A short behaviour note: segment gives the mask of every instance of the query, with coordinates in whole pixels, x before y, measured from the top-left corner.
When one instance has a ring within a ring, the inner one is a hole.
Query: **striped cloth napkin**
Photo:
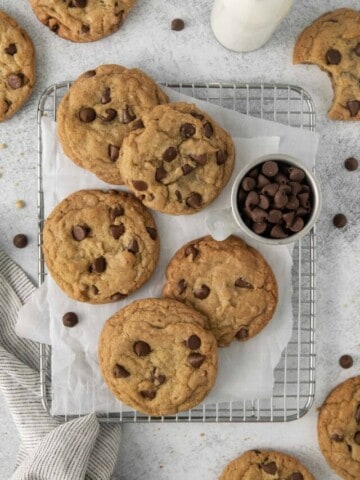
[[[17,460],[16,468],[10,480],[105,480],[110,478],[115,464],[121,437],[121,425],[100,425],[94,413],[63,424],[48,415],[41,405],[38,368],[38,358],[39,348],[37,343],[17,337],[14,331],[18,310],[35,289],[22,270],[0,250],[0,388],[6,398],[15,423],[21,437],[21,445]]]

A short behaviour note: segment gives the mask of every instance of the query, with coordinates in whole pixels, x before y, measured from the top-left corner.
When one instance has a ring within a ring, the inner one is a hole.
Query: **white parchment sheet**
[[[261,155],[273,153],[287,153],[299,158],[310,169],[314,164],[318,143],[318,134],[251,117],[179,94],[167,88],[171,101],[184,101],[193,102],[208,113],[233,136],[237,154],[235,166],[231,180],[216,201],[203,211],[190,216],[173,216],[153,212],[159,233],[161,244],[160,260],[154,274],[148,283],[124,301],[107,305],[89,305],[71,300],[61,291],[50,277],[20,311],[16,332],[21,336],[52,345],[52,414],[83,414],[91,411],[112,412],[132,410],[114,399],[101,377],[97,360],[97,345],[99,334],[106,319],[119,309],[137,299],[160,296],[164,281],[165,268],[172,256],[184,243],[208,233],[205,221],[209,209],[221,209],[229,206],[232,181],[243,166]],[[291,335],[292,328],[291,283],[291,248],[284,246],[271,247],[259,244],[243,237],[263,254],[273,269],[279,285],[279,303],[274,317],[259,335],[245,343],[234,342],[230,347],[219,349],[219,370],[216,385],[206,399],[205,403],[270,397],[273,389],[273,371]],[[108,189],[109,186],[90,173],[78,167],[63,154],[56,137],[56,123],[43,117],[43,185],[46,216],[58,202],[74,191],[86,188]],[[78,312],[79,324],[71,329],[63,326],[61,318],[68,311]]]

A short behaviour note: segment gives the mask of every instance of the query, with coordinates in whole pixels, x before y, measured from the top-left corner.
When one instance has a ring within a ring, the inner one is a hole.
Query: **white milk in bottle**
[[[246,52],[258,49],[265,44],[280,23],[287,14],[292,6],[293,0],[215,0],[211,16],[211,25],[215,36],[222,45],[229,49],[239,52]]]

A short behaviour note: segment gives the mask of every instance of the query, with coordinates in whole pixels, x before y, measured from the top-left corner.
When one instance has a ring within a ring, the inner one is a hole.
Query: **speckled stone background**
[[[38,79],[35,91],[30,101],[13,119],[0,125],[0,144],[6,144],[7,148],[0,150],[0,246],[36,280],[37,270],[37,209],[37,136],[36,109],[40,94],[49,84],[74,78],[83,71],[104,63],[118,63],[142,68],[159,81],[252,81],[285,82],[297,84],[309,91],[315,101],[318,115],[317,123],[321,138],[318,160],[318,171],[323,190],[323,209],[318,225],[318,309],[317,332],[317,388],[315,405],[303,419],[292,423],[272,425],[221,424],[151,425],[125,425],[115,476],[122,480],[199,480],[215,480],[226,463],[245,449],[267,447],[278,448],[296,455],[309,466],[317,479],[332,480],[337,478],[327,466],[318,449],[316,435],[316,409],[333,386],[348,377],[360,373],[360,323],[358,318],[360,307],[360,287],[359,276],[360,244],[358,240],[360,231],[359,179],[360,171],[351,173],[344,170],[343,161],[349,156],[357,156],[360,160],[359,124],[329,122],[325,116],[332,97],[331,85],[328,77],[314,66],[293,66],[291,60],[295,38],[305,26],[323,12],[344,6],[355,8],[359,6],[359,1],[316,0],[295,0],[293,9],[264,48],[249,54],[236,54],[222,48],[214,38],[210,28],[209,18],[212,0],[166,0],[139,0],[122,29],[104,40],[91,44],[74,44],[59,38],[38,22],[31,10],[27,0],[0,0],[0,8],[12,15],[28,30],[36,46]],[[0,396],[0,479],[8,479],[16,460],[18,438],[4,401]],[[25,250],[16,250],[12,245],[12,237],[21,231],[29,235],[30,245]],[[332,226],[332,216],[339,212],[345,213],[350,221],[344,229],[338,230]],[[344,352],[354,356],[354,367],[347,371],[339,369],[338,359]],[[168,26],[174,17],[184,18],[187,27],[181,32],[172,32]],[[15,203],[20,198],[27,204],[24,209],[16,210]]]

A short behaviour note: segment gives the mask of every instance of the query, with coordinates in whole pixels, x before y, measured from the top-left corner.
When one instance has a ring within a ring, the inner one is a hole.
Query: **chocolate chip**
[[[264,210],[267,210],[270,206],[270,201],[268,197],[266,195],[262,194],[259,197],[260,201],[259,203],[259,207]]]
[[[81,28],[81,32],[84,33],[88,33],[90,31],[90,27],[88,25],[84,25],[84,23]]]
[[[7,79],[7,83],[9,87],[13,89],[17,89],[21,88],[24,84],[24,75],[21,73],[17,73],[19,74],[12,74],[8,75]]]
[[[184,29],[185,25],[184,21],[181,19],[177,18],[173,20],[172,19],[171,25],[171,29],[174,31],[180,31]]]
[[[63,324],[65,326],[71,328],[75,326],[78,322],[78,317],[76,313],[72,312],[68,312],[64,314],[62,318]]]
[[[283,239],[288,237],[288,234],[284,231],[280,225],[276,225],[271,229],[270,233],[270,237],[273,238],[279,239]]]
[[[48,26],[51,31],[55,32],[59,29],[59,25],[56,20],[57,19],[51,18],[49,18],[48,21]]]
[[[360,431],[356,432],[354,436],[354,440],[356,443],[356,444],[360,445]]]
[[[101,101],[102,104],[106,104],[110,102],[111,100],[111,91],[109,87],[106,87],[103,92],[102,96]]]
[[[86,7],[87,3],[87,0],[72,0],[72,2],[70,3],[72,3],[74,7],[82,8]]]
[[[239,188],[238,193],[238,197],[237,195],[238,201],[242,204],[243,204],[247,195],[247,191],[246,193],[242,188]]]
[[[200,367],[203,363],[206,357],[203,355],[199,353],[195,352],[189,354],[188,359],[189,364],[194,368],[200,368]]]
[[[293,212],[288,212],[282,215],[282,219],[283,219],[287,228],[288,228],[293,224],[295,217],[295,212],[291,211]]]
[[[93,284],[90,288],[91,293],[94,295],[98,295],[99,293],[99,289],[94,285]]]
[[[302,185],[298,182],[290,182],[291,191],[292,195],[296,196],[300,193],[302,189]]]
[[[308,214],[309,213],[309,209],[305,209],[304,207],[299,207],[296,211],[296,216],[300,216],[302,217]]]
[[[326,60],[328,65],[337,65],[341,62],[342,56],[340,52],[338,50],[334,49],[329,49],[326,53]]]
[[[205,137],[210,138],[213,134],[213,128],[211,124],[212,123],[206,122],[203,126],[202,130]]]
[[[280,209],[285,207],[287,204],[289,199],[285,191],[280,191],[280,190],[275,194],[274,199],[274,205],[275,207]]]
[[[90,232],[90,228],[85,225],[75,225],[72,229],[72,234],[75,240],[80,241],[84,240],[89,234]]]
[[[192,261],[196,260],[195,259],[199,254],[199,250],[192,244],[185,249],[185,256],[187,257],[191,255],[192,257]]]
[[[291,189],[290,185],[282,183],[282,184],[279,185],[279,189],[278,192],[285,193],[287,195],[289,195],[291,193]]]
[[[196,163],[202,166],[206,164],[208,160],[207,153],[200,155],[189,155],[190,158]]]
[[[136,119],[136,116],[132,109],[131,109],[128,105],[124,108],[122,118],[124,124],[127,124],[131,122]]]
[[[195,133],[196,131],[195,126],[189,123],[184,123],[180,128],[180,133],[183,138],[188,138],[192,137]]]
[[[220,165],[218,166],[225,164],[226,160],[227,160],[228,156],[226,152],[222,150],[220,150],[216,153],[217,165]]]
[[[273,209],[268,212],[268,220],[269,222],[274,224],[278,224],[281,222],[282,218],[282,213],[281,211],[276,209]]]
[[[354,50],[355,54],[360,57],[360,43],[358,43]]]
[[[104,121],[105,122],[109,122],[115,119],[117,115],[117,111],[114,109],[110,108],[105,111],[106,115],[107,116],[100,116],[100,119]]]
[[[148,232],[150,237],[152,240],[156,240],[157,238],[157,230],[155,228],[151,227],[146,227],[147,232]]]
[[[242,186],[243,190],[247,192],[253,190],[256,186],[256,180],[253,178],[248,176],[244,178],[241,183],[241,188]]]
[[[253,177],[251,178],[257,179],[259,172],[257,168],[254,168],[254,169],[250,171],[247,175],[248,176]]]
[[[270,180],[262,174],[259,174],[258,178],[257,179],[257,186],[260,190],[261,189],[265,186],[269,184],[270,184]]]
[[[193,168],[192,166],[188,164],[184,164],[182,167],[182,171],[184,176],[188,175],[190,173],[194,170],[194,166]]]
[[[111,161],[114,162],[118,159],[119,155],[120,149],[119,147],[111,144],[109,144],[108,150],[108,154]]]
[[[161,374],[154,377],[154,382],[155,386],[159,386],[165,383],[166,379],[166,376]]]
[[[135,189],[139,191],[146,191],[148,188],[148,184],[146,182],[139,180],[133,180],[132,183]]]
[[[356,411],[355,417],[357,424],[360,424],[360,404],[359,404]]]
[[[299,472],[295,472],[293,473],[289,476],[287,480],[304,480],[304,479],[303,475]]]
[[[93,108],[89,107],[83,107],[79,112],[79,118],[82,122],[86,123],[90,123],[95,120],[96,116],[96,112]]]
[[[258,207],[257,207],[252,210],[251,215],[252,218],[255,223],[262,223],[266,221],[267,219],[267,213],[262,209]]]
[[[357,115],[360,109],[360,101],[356,100],[352,100],[347,102],[347,108],[349,111],[351,116],[353,117]]]
[[[152,400],[156,397],[156,391],[144,390],[142,391],[140,391],[140,393],[142,397],[147,399]]]
[[[110,217],[112,222],[115,221],[116,218],[124,215],[124,208],[119,206],[110,209]]]
[[[262,166],[262,173],[267,177],[273,177],[278,174],[279,169],[277,163],[273,161],[266,161]]]
[[[204,115],[197,112],[190,112],[191,115],[195,118],[200,119],[198,120],[202,120],[204,119]]]
[[[260,199],[258,194],[254,191],[250,191],[246,197],[245,204],[245,205],[247,209],[251,209],[256,206],[259,205]]]
[[[138,119],[140,120],[136,120],[132,125],[132,130],[136,130],[144,128],[144,124],[142,120]]]
[[[156,181],[161,183],[163,179],[167,176],[167,173],[163,166],[161,166],[157,168],[156,167],[155,176]]]
[[[296,210],[300,205],[299,200],[294,195],[290,195],[288,202],[285,207],[286,209],[291,210]]]
[[[336,228],[341,228],[345,227],[347,223],[347,219],[346,216],[340,213],[338,214],[336,214],[333,218],[333,223]]]
[[[132,239],[129,244],[127,248],[128,251],[134,254],[138,253],[139,251],[139,247],[138,243],[136,239]]]
[[[28,239],[26,235],[24,234],[16,234],[13,239],[13,243],[16,248],[24,248],[26,247],[28,243]]]
[[[280,185],[285,185],[289,183],[289,179],[282,173],[281,172],[276,175],[274,180]]]
[[[358,160],[353,157],[349,157],[351,158],[346,159],[344,163],[345,167],[348,171],[353,171],[357,170],[358,166]]]
[[[201,208],[202,204],[202,196],[197,192],[192,192],[187,196],[186,200],[186,204],[187,206],[192,208],[197,209]]]
[[[277,472],[277,467],[275,462],[270,462],[266,464],[262,464],[261,467],[265,472],[271,475],[275,475]]]
[[[256,223],[254,222],[251,226],[251,228],[256,234],[261,235],[267,230],[267,223],[264,222],[260,223]]]
[[[235,284],[236,287],[248,289],[254,289],[253,285],[245,280],[241,277],[240,277],[236,279]]]
[[[82,75],[86,78],[90,78],[96,75],[96,70],[90,70],[86,72]]]
[[[200,288],[195,289],[193,293],[194,293],[195,298],[197,298],[202,300],[207,298],[208,297],[210,293],[210,289],[207,285],[203,284],[202,284]]]
[[[196,350],[200,348],[201,344],[201,339],[196,335],[191,335],[187,340],[186,344],[188,348],[192,350]]]
[[[12,56],[16,54],[17,52],[17,48],[15,44],[14,43],[10,43],[4,50],[7,54]]]
[[[102,256],[97,258],[96,258],[92,264],[90,266],[90,273],[103,273],[106,269],[106,259]]]
[[[172,161],[177,157],[178,153],[177,148],[175,147],[168,147],[164,152],[162,156],[163,160],[167,162],[171,162]]]
[[[273,198],[278,191],[279,189],[279,184],[275,183],[271,183],[266,185],[262,188],[261,193],[265,194]]]
[[[125,227],[123,223],[122,223],[118,225],[110,225],[109,229],[110,231],[111,236],[116,240],[117,240],[123,235],[125,231]]]
[[[140,341],[135,342],[133,346],[133,349],[136,355],[140,357],[149,355],[151,351],[150,345],[149,344],[145,342],[140,340]]]
[[[235,337],[239,340],[244,340],[249,337],[247,336],[249,335],[248,328],[246,327],[241,327],[239,331],[236,333]]]
[[[178,292],[180,295],[186,290],[187,286],[187,281],[186,283],[185,279],[181,279],[178,283]]]
[[[177,199],[177,200],[180,204],[182,201],[182,196],[180,191],[179,190],[175,190],[175,195]]]
[[[128,296],[125,294],[119,293],[121,292],[117,292],[113,294],[112,294],[110,298],[111,301],[116,302],[122,300]]]
[[[344,369],[347,369],[352,367],[353,365],[353,358],[349,355],[344,355],[340,357],[339,362],[340,366]]]
[[[114,376],[116,378],[126,378],[130,376],[130,374],[122,365],[116,364],[113,370]]]
[[[296,233],[300,231],[304,228],[304,220],[300,217],[296,217],[294,221],[290,227],[289,228],[292,232]]]
[[[336,433],[332,435],[331,436],[331,440],[333,440],[335,442],[342,442],[344,440],[344,436]]]

